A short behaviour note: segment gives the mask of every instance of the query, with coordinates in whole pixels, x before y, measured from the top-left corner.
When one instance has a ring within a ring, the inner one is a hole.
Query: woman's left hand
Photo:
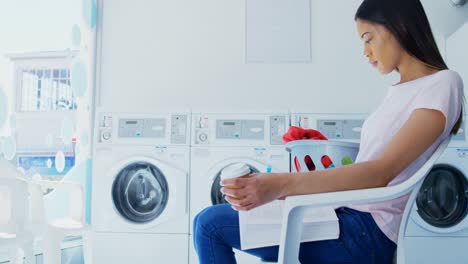
[[[257,173],[249,175],[251,177],[228,179],[221,181],[221,185],[224,186],[220,191],[225,195],[225,199],[230,203],[235,210],[242,211],[246,211],[267,203],[274,200],[287,195],[286,190],[287,183],[289,178],[287,174],[275,173]],[[229,188],[225,186],[237,186],[238,189]]]

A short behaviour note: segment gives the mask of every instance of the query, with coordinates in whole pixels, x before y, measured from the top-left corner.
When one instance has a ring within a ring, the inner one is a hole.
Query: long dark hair
[[[407,53],[421,61],[431,68],[438,70],[444,70],[448,68],[443,58],[440,53],[436,43],[427,17],[423,7],[419,0],[364,0],[358,9],[355,15],[355,20],[359,19],[384,26],[388,31],[392,33],[401,46]],[[461,125],[462,121],[463,109],[458,119],[451,131],[452,134],[456,134]]]

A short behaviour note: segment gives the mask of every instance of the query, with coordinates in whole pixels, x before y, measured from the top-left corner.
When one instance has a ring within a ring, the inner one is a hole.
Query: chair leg
[[[34,252],[34,242],[30,242],[32,243],[27,243],[24,245],[23,246],[23,250],[25,259],[25,263],[28,264],[35,264],[36,262]]]
[[[10,264],[17,264],[22,263],[22,255],[20,251],[18,246],[13,246],[15,247],[11,247],[9,251],[9,256]]]
[[[43,252],[43,263],[46,264],[61,264],[61,242],[63,239],[63,237],[57,234],[53,234],[48,236],[44,239]]]
[[[92,264],[92,236],[90,231],[86,232],[84,232],[82,236],[82,247],[84,260],[84,264]]]

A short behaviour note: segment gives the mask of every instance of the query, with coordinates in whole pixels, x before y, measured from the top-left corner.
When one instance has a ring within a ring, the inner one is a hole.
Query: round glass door
[[[457,168],[447,165],[435,165],[423,183],[416,200],[419,215],[424,221],[433,226],[442,228],[446,228],[454,226],[464,219],[467,214],[468,197],[467,180],[463,174]]]
[[[211,200],[213,205],[219,204],[228,203],[224,198],[224,196],[221,192],[220,190],[222,186],[220,184],[220,178],[221,172],[226,166],[219,170],[213,182],[211,189]],[[249,164],[246,165],[251,169],[251,173],[259,173],[259,170],[253,166]],[[229,164],[228,166],[232,165],[233,164]]]
[[[116,177],[113,183],[112,190],[112,195],[114,204],[117,210],[123,218],[131,222],[142,224],[150,222],[157,218],[164,210],[168,203],[169,191],[166,179],[162,172],[155,166],[147,162],[135,162],[123,168]]]

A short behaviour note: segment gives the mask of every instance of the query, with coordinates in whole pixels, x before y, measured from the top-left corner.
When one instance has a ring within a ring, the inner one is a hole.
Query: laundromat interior
[[[184,0],[1,0],[0,9],[0,263],[87,264],[138,264],[171,263],[180,264],[331,263],[468,264],[468,165],[467,104],[465,99],[468,85],[468,3],[464,0]],[[409,173],[408,179],[379,185],[332,183],[312,184],[294,188],[286,184],[262,184],[261,177],[305,175],[324,177],[359,169],[364,175],[367,167],[360,167],[359,162],[378,162],[363,152],[396,153],[396,149],[404,150],[382,173],[413,157],[398,173]],[[396,100],[396,88],[424,89],[414,83],[428,86],[436,74],[456,79],[456,97],[447,95],[447,106],[440,106],[446,122],[423,121],[404,130],[415,140],[385,149],[379,148],[403,138],[393,118],[409,118],[398,107],[406,109],[414,104],[428,116],[437,112],[442,96],[435,92],[433,97],[441,99],[430,106],[415,99],[409,102]],[[383,210],[370,206],[366,215],[377,228],[359,232],[359,238],[342,242],[347,230],[341,209],[361,202],[383,205]],[[414,154],[422,146],[424,129],[433,131],[439,123],[442,127],[430,145]],[[229,209],[230,216],[208,219],[208,210],[215,207]],[[414,29],[425,16],[430,26],[424,33]],[[405,76],[417,76],[423,69],[435,75],[411,79],[405,84]],[[426,15],[408,13],[413,6],[422,7]],[[405,16],[416,23],[390,24]],[[317,256],[304,243],[317,243]],[[445,62],[446,68],[433,67],[432,60]],[[396,108],[393,114],[384,114],[383,106]],[[446,126],[456,121],[459,127],[451,132]],[[446,115],[454,108],[459,112],[453,119]],[[226,179],[244,186],[227,186]],[[382,16],[373,16],[370,10],[380,10]],[[389,236],[386,228],[396,230],[394,236]],[[389,52],[390,47],[398,47],[398,54]],[[291,195],[280,196],[278,187]],[[387,243],[392,253],[382,253]],[[388,139],[375,132],[391,133]],[[394,42],[382,37],[384,31]],[[399,65],[388,70],[390,62]]]

